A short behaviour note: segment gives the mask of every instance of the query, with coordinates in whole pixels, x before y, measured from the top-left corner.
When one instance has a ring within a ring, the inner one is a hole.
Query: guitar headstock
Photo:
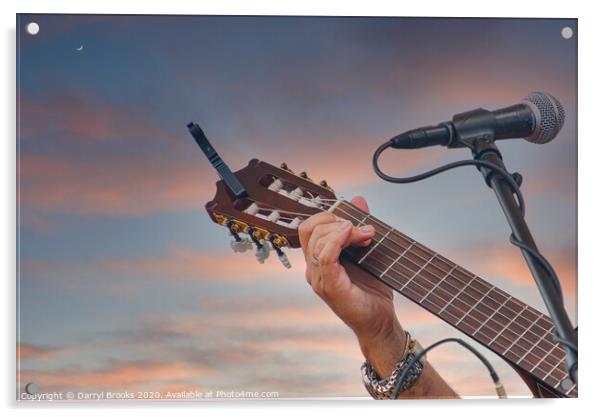
[[[233,173],[248,192],[246,197],[237,198],[222,180],[216,183],[217,189],[215,197],[205,206],[212,220],[218,224],[226,227],[232,238],[231,247],[236,252],[242,252],[255,247],[257,260],[263,263],[269,254],[270,250],[274,250],[283,264],[289,269],[290,264],[282,249],[288,247],[296,248],[300,246],[298,231],[298,227],[301,222],[312,215],[329,209],[336,201],[335,193],[324,180],[317,184],[304,172],[296,174],[283,163],[279,168],[253,158],[246,167]]]

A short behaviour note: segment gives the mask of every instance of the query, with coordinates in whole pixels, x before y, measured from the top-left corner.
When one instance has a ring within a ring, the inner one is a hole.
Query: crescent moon
[[[35,395],[37,390],[35,384],[33,383],[28,383],[27,385],[26,383],[25,389],[24,389],[27,394],[31,395]]]
[[[76,51],[81,51],[85,48],[84,47],[82,44],[80,47],[76,48]]]

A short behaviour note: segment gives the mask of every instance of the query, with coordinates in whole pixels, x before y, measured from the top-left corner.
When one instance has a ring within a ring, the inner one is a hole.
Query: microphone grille
[[[533,132],[530,136],[524,139],[534,143],[541,144],[548,142],[555,138],[563,126],[565,118],[565,112],[560,102],[551,95],[541,92],[532,92],[522,101],[531,108],[535,116],[535,128]]]

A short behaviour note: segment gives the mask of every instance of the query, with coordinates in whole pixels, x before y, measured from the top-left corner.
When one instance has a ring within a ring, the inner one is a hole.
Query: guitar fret
[[[487,345],[489,345],[490,346],[511,324],[526,310],[527,310],[528,306],[526,305],[525,305],[520,312],[518,312],[514,318],[505,325],[502,329]]]
[[[477,278],[476,275],[473,275],[470,281],[469,281],[464,285],[462,289],[457,292],[444,306],[438,313],[440,315],[456,298]]]
[[[327,211],[332,213],[333,212],[338,208],[338,206],[344,201],[341,197],[341,199],[338,199]]]
[[[505,355],[519,340],[521,340],[526,333],[544,316],[543,313],[540,313],[539,317],[538,317],[517,337],[508,347],[501,355]]]
[[[456,322],[456,325],[460,325],[459,324],[471,311],[475,309],[478,304],[483,300],[484,300],[487,295],[492,291],[494,287],[493,286],[489,288],[489,289],[464,315]]]
[[[385,239],[394,229],[392,227],[387,233],[383,235],[381,239],[368,250],[364,256],[357,262],[359,264],[358,265],[362,263],[370,253],[372,253]]]
[[[541,341],[544,340],[545,336],[553,329],[551,328],[550,328],[543,334],[537,342],[532,345],[530,349],[526,351],[526,352],[517,362],[517,364],[521,362]]]
[[[450,271],[442,278],[441,279],[436,285],[432,288],[427,293],[420,301],[421,304],[438,286],[457,268],[457,265],[454,265]]]
[[[563,366],[564,354],[549,338],[554,329],[547,316],[455,264],[365,212],[353,209],[345,202],[334,211],[337,215],[351,220],[357,226],[372,224],[377,228],[378,235],[368,248],[355,247],[347,248],[346,252],[357,265],[381,280],[401,294],[409,298],[480,343],[500,355],[510,363],[519,367],[545,382],[559,394],[574,397],[578,386],[565,381],[566,373]]]
[[[493,313],[485,320],[481,324],[473,333],[473,335],[477,333],[478,331],[482,329],[484,325],[490,321],[512,297],[509,296]]]
[[[358,222],[356,226],[359,225],[364,225],[364,223],[370,216],[369,214],[365,216],[362,220]]]
[[[407,253],[414,244],[416,242],[412,242],[393,262],[381,273],[379,277],[381,277],[381,278],[390,270],[393,265],[397,264],[400,259]]]
[[[565,360],[561,359],[542,379],[544,380],[550,376],[553,372],[553,371],[557,369],[559,365],[564,363],[564,361]]]
[[[417,272],[400,288],[400,291],[403,291],[408,284],[412,282],[415,277],[434,259],[437,255],[438,254],[434,254]]]
[[[548,356],[552,353],[553,349],[551,349],[544,355],[542,357],[533,367],[530,371],[531,372],[533,372]]]

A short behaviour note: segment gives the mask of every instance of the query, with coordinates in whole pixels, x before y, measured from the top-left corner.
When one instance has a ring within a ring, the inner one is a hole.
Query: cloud
[[[126,109],[103,101],[91,95],[80,92],[63,91],[57,94],[34,100],[22,95],[19,100],[20,138],[26,141],[34,141],[42,146],[46,138],[56,135],[62,141],[92,145],[96,142],[103,142],[128,139],[141,144],[150,140],[166,143],[175,142],[167,133],[157,128],[150,122],[135,108],[130,107]]]
[[[118,389],[131,391],[151,389],[163,392],[225,389],[264,390],[277,390],[282,397],[311,396],[367,396],[359,379],[358,369],[362,356],[353,333],[316,297],[299,297],[289,300],[253,296],[219,299],[203,298],[196,313],[159,315],[136,319],[136,326],[97,334],[93,337],[68,346],[72,352],[87,352],[97,358],[123,350],[140,361],[109,361],[103,366],[89,368],[76,365],[78,355],[69,356],[67,364],[50,371],[42,369],[24,369],[19,377],[22,382],[36,382],[41,391],[60,390],[88,391]],[[465,395],[490,394],[489,387],[482,383],[485,373],[468,357],[454,355],[447,351],[433,352],[431,361],[453,386]],[[420,326],[424,311],[416,308],[402,311],[401,319],[413,329]],[[442,337],[448,330],[441,324],[433,323],[432,316],[427,315],[426,323],[431,329],[428,334],[438,334]]]
[[[84,214],[118,216],[142,215],[155,212],[199,209],[201,205],[199,201],[202,197],[212,195],[213,181],[201,181],[207,173],[201,164],[190,162],[169,161],[159,157],[142,157],[134,162],[131,158],[116,156],[102,160],[78,161],[63,157],[31,156],[22,156],[19,163],[20,185],[18,200],[23,213],[22,220],[27,223],[29,212]]]
[[[17,361],[25,360],[26,361],[38,360],[43,361],[48,361],[53,360],[59,357],[63,356],[69,352],[66,349],[57,347],[44,346],[26,343],[18,343],[16,349],[17,357]]]
[[[58,391],[73,389],[84,391],[97,391],[105,389],[121,389],[132,390],[136,387],[142,387],[150,383],[178,381],[184,378],[194,378],[210,376],[214,371],[209,368],[192,364],[185,365],[178,363],[141,360],[131,361],[113,360],[105,366],[91,369],[85,369],[78,367],[66,367],[48,371],[21,370],[20,381],[33,382],[39,387],[41,392]]]
[[[199,209],[203,200],[208,201],[214,196],[216,175],[184,130],[177,140],[138,111],[106,102],[82,92],[64,92],[48,98],[21,98],[19,107],[21,123],[20,139],[22,144],[18,160],[18,199],[22,222],[41,228],[53,226],[49,216],[58,213],[113,216],[139,216],[152,213]],[[372,144],[358,133],[323,132],[316,137],[308,137],[306,133],[290,133],[285,145],[274,147],[274,131],[266,138],[265,130],[251,127],[247,128],[244,142],[235,147],[230,143],[221,143],[219,149],[234,170],[243,167],[249,159],[256,157],[278,166],[283,159],[298,172],[306,169],[315,180],[326,179],[337,190],[377,182],[370,163]],[[387,172],[408,173],[425,163],[439,159],[441,152],[430,152],[421,154],[384,155],[382,164]]]
[[[252,250],[242,254],[234,254],[229,251],[216,251],[198,250],[182,247],[177,247],[162,255],[115,259],[109,259],[98,262],[99,266],[119,273],[160,277],[167,280],[176,279],[222,282],[246,282],[279,277],[290,272],[285,272],[279,261],[274,259],[275,253],[271,254],[269,259],[263,264],[257,263]],[[293,266],[292,272],[301,273],[304,269],[304,263],[300,252],[288,252]]]
[[[145,115],[133,109],[112,104],[81,92],[60,92],[49,98],[21,98],[19,105],[21,146],[18,158],[18,199],[22,222],[43,228],[51,224],[47,217],[57,213],[115,216],[135,216],[158,212],[200,209],[203,196],[209,200],[213,195],[216,176],[212,168],[204,160],[186,131],[182,130],[183,139],[173,137]]]
[[[510,244],[486,243],[481,242],[477,244],[468,246],[458,246],[450,248],[450,252],[466,260],[464,263],[471,266],[474,271],[478,271],[477,275],[487,278],[488,276],[508,278],[520,286],[533,286],[534,282],[527,265],[519,249]],[[577,270],[576,249],[571,246],[557,249],[548,249],[542,252],[555,269],[565,293],[573,295],[576,293],[577,279]]]

